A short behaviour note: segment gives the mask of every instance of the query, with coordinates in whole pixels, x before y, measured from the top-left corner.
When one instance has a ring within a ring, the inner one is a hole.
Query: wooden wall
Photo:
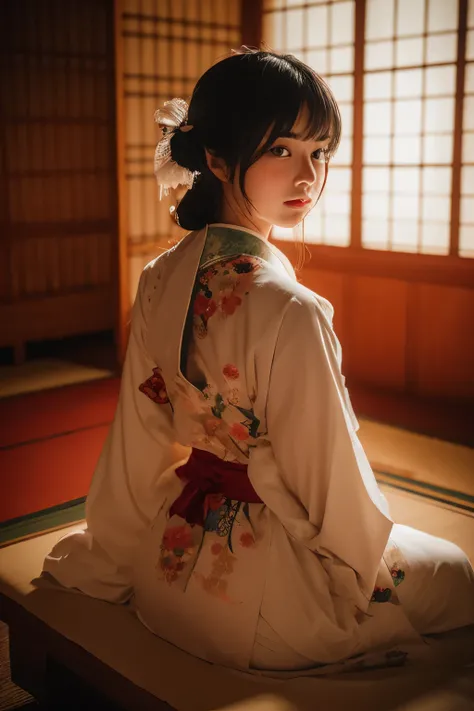
[[[117,203],[116,199],[113,0],[4,0],[1,8],[0,41],[0,138],[2,149],[0,161],[0,322],[0,346],[14,346],[17,363],[23,359],[25,342],[113,328],[116,322],[116,275]]]
[[[420,259],[418,255],[389,255],[396,258],[388,261],[385,254],[363,250],[352,252],[309,245],[309,259],[298,277],[304,284],[329,300],[335,308],[335,329],[343,348],[343,369],[357,414],[474,446],[474,266],[471,261],[436,257]],[[291,243],[274,240],[294,263],[296,251]]]

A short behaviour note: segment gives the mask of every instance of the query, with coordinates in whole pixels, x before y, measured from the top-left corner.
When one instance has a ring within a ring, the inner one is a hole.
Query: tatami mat
[[[469,497],[474,497],[474,449],[415,433],[388,425],[361,418],[358,435],[373,469],[379,471],[398,475],[409,481],[427,483],[435,487],[461,492]]]
[[[17,366],[0,366],[0,398],[8,397],[21,394],[59,387],[72,384],[106,378],[112,376],[112,371],[55,359],[39,359]]]

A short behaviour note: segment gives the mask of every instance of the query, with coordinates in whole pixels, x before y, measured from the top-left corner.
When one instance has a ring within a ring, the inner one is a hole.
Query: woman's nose
[[[298,172],[296,176],[295,183],[297,185],[313,185],[318,179],[320,172],[318,169],[318,163],[313,160],[305,161],[300,164]]]

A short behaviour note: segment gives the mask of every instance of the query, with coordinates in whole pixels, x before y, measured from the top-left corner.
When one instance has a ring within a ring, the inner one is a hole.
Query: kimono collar
[[[186,379],[181,371],[181,349],[187,315],[193,294],[196,276],[200,269],[216,261],[242,254],[259,257],[275,266],[282,275],[289,273],[282,259],[269,243],[261,237],[240,227],[220,224],[212,224],[201,230],[189,233],[178,244],[162,256],[166,258],[159,289],[154,292],[149,323],[166,323],[166,339],[159,329],[150,328],[147,332],[146,343],[149,354],[160,365],[163,377],[167,385],[169,394],[174,385],[185,383],[195,389]]]
[[[251,231],[249,231],[244,228],[237,226],[222,224],[210,224],[208,228],[206,242],[200,260],[200,268],[206,267],[214,262],[240,254],[244,254],[261,258],[267,261],[272,261],[273,253],[269,244],[264,238]]]
[[[200,269],[207,267],[217,261],[239,255],[246,255],[258,257],[272,264],[282,273],[294,280],[296,279],[292,265],[282,252],[259,234],[240,226],[220,223],[214,223],[207,226],[207,234],[199,265]]]

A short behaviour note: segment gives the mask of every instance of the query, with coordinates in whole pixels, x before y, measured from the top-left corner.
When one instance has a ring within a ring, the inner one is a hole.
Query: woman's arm
[[[150,268],[142,273],[132,313],[131,332],[122,377],[119,400],[114,419],[95,471],[86,504],[87,529],[84,533],[71,535],[61,540],[45,560],[44,570],[51,574],[65,587],[75,587],[92,596],[119,602],[126,600],[131,594],[130,567],[131,557],[141,534],[156,516],[162,496],[157,485],[161,474],[173,464],[188,457],[189,450],[175,441],[170,404],[156,404],[139,390],[139,386],[149,378],[156,364],[151,361],[145,346]]]
[[[324,306],[313,293],[304,290],[301,295],[292,298],[282,319],[272,363],[266,409],[266,420],[271,453],[257,447],[252,454],[253,461],[248,473],[257,492],[278,517],[289,533],[321,557],[330,577],[335,568],[349,572],[355,573],[354,581],[365,599],[370,599],[379,564],[392,527],[386,502],[378,487],[371,468],[356,433],[357,424],[351,408],[340,367],[340,348]]]

